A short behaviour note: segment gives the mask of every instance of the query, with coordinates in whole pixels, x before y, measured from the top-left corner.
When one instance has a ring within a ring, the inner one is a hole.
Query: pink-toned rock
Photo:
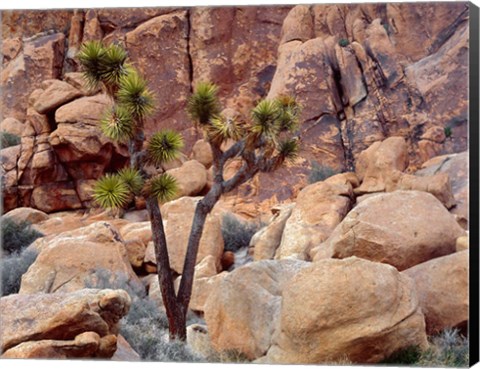
[[[442,126],[450,128],[453,139],[447,140],[444,145],[447,153],[459,152],[467,149],[468,145],[467,121],[468,111],[468,89],[464,86],[468,85],[468,54],[464,51],[468,49],[468,27],[466,21],[449,30],[452,34],[436,52],[406,67],[406,75],[410,83],[418,89],[426,105],[430,120],[434,122],[444,122]]]
[[[468,162],[468,152],[463,152],[461,153],[433,158],[429,161],[423,164],[422,169],[416,172],[415,175],[425,177],[443,173],[448,175],[450,181],[451,187],[455,202],[455,206],[450,211],[456,216],[459,223],[464,229],[468,229],[468,224],[469,214],[468,210],[469,198],[468,193],[469,189]]]
[[[2,168],[6,171],[10,171],[15,169],[17,165],[17,162],[20,156],[20,145],[15,145],[17,146],[13,146],[6,148],[0,150],[0,161]]]
[[[13,117],[22,121],[25,117],[29,93],[34,89],[40,86],[42,81],[46,79],[59,78],[62,71],[64,53],[65,35],[62,33],[57,33],[49,34],[41,33],[23,41],[23,50],[3,68],[0,79],[0,83],[2,87],[2,94],[1,109],[4,116]]]
[[[78,335],[72,340],[45,340],[24,342],[4,352],[1,357],[7,359],[37,359],[41,358],[50,359],[63,359],[72,358],[111,357],[111,351],[116,351],[116,339],[115,335],[104,336],[102,340],[96,332],[85,332]]]
[[[117,348],[114,354],[111,359],[114,361],[139,361],[141,360],[140,356],[130,345],[125,339],[122,335],[118,335],[117,338]]]
[[[131,60],[143,75],[148,76],[150,87],[156,94],[157,108],[153,117],[146,121],[146,130],[150,132],[156,131],[160,128],[173,127],[177,130],[181,131],[191,126],[185,110],[187,97],[190,93],[190,64],[188,52],[188,32],[189,26],[186,10],[181,10],[158,16],[148,20],[126,34],[125,43]],[[170,50],[166,54],[164,50]],[[145,45],[150,45],[146,49]]]
[[[97,85],[95,88],[91,88],[91,87],[87,85],[86,80],[82,72],[70,72],[65,74],[63,77],[65,81],[78,90],[85,96],[89,96],[97,94],[101,90],[101,86]]]
[[[10,218],[18,223],[27,221],[31,224],[36,224],[44,221],[49,219],[49,215],[45,213],[36,209],[31,208],[19,207],[8,212],[3,216]]]
[[[308,260],[308,256],[310,249],[328,238],[337,225],[341,222],[352,206],[352,186],[348,178],[345,174],[339,174],[329,178],[325,181],[312,184],[304,188],[299,194],[291,214],[286,221],[280,244],[275,254],[276,259],[290,258],[294,257],[303,260]]]
[[[271,344],[264,358],[258,361],[279,364],[315,364],[336,362],[343,359],[353,363],[377,363],[397,351],[415,345],[424,348],[428,347],[424,319],[415,289],[414,282],[391,266],[353,257],[342,260],[328,260],[311,264],[294,275],[283,287],[281,308]]]
[[[64,105],[55,112],[55,120],[57,124],[68,123],[80,123],[92,125],[97,125],[107,111],[112,105],[111,100],[103,94],[92,96],[84,97]]]
[[[241,267],[226,275],[212,291],[204,307],[206,321],[213,348],[217,351],[223,351],[234,350],[244,354],[251,359],[260,357],[267,351],[271,344],[272,335],[277,326],[281,307],[282,293],[285,285],[303,268],[307,267],[309,263],[297,260],[262,260]],[[262,329],[258,329],[261,325]]]
[[[292,8],[284,20],[283,23],[281,35],[280,44],[284,44],[291,41],[300,41],[304,42],[314,38],[314,34],[313,17],[309,5],[298,5]]]
[[[119,320],[128,313],[131,302],[130,298],[124,290],[106,290],[84,289],[79,291],[63,293],[24,295],[15,294],[0,298],[0,306],[1,310],[0,321],[2,328],[0,332],[0,351],[4,352],[10,349],[9,357],[45,357],[52,353],[56,357],[98,356],[105,357],[111,357],[115,350]],[[71,349],[71,356],[67,353],[69,345]],[[45,342],[49,340],[58,342]]]
[[[207,183],[207,172],[204,165],[200,163],[196,160],[191,160],[184,163],[181,167],[172,169],[166,172],[171,175],[175,178],[177,182],[178,188],[177,197],[187,196],[196,196],[200,193]]]
[[[21,288],[19,293],[23,294],[63,292],[70,292],[84,288],[89,285],[94,285],[105,273],[108,280],[116,278],[125,278],[133,283],[140,283],[130,264],[124,242],[115,228],[105,222],[97,222],[86,227],[62,233],[49,239],[47,244],[42,247],[36,260],[22,278]],[[42,246],[39,244],[30,247]]]
[[[366,31],[366,40],[365,42],[367,50],[376,62],[380,70],[381,75],[389,87],[394,87],[403,77],[403,71],[400,64],[393,45],[388,36],[387,32],[381,23],[381,19],[375,19],[368,27]]]
[[[24,129],[24,124],[15,118],[9,117],[10,118],[5,118],[0,124],[0,131],[3,132],[7,132],[15,135],[21,137],[23,133]]]
[[[282,237],[286,222],[290,216],[295,205],[292,203],[281,208],[273,217],[270,223],[252,236],[249,247],[253,249],[253,259],[257,261],[265,259],[273,259],[277,249],[281,242]]]
[[[128,156],[126,147],[112,142],[102,134],[98,124],[111,103],[105,95],[98,95],[89,97],[83,97],[65,105],[56,110],[55,117],[58,126],[56,130],[50,134],[49,141],[60,161],[64,166],[70,176],[75,179],[98,179],[104,172],[107,167],[111,165],[115,168],[122,167]]]
[[[64,210],[78,209],[82,207],[81,203],[73,183],[69,182],[59,182],[55,183],[48,183],[35,187],[31,195],[31,206],[47,213]]]
[[[327,241],[321,244],[312,252],[314,261],[330,257],[343,259],[351,256],[355,256],[374,261],[393,265],[400,271],[432,259],[455,252],[456,239],[464,234],[463,230],[443,205],[431,194],[418,191],[396,191],[391,193],[379,194],[366,199],[356,206],[335,229]]]
[[[210,145],[206,140],[203,139],[198,141],[193,145],[192,150],[192,159],[196,160],[202,164],[208,169],[212,164],[213,160],[213,156],[212,151]]]
[[[406,141],[401,137],[391,137],[381,142],[377,142],[373,144],[359,155],[356,166],[358,176],[361,181],[361,185],[354,190],[355,194],[360,195],[367,193],[386,191],[386,182],[391,175],[395,171],[403,172],[408,166],[408,154]]]
[[[313,121],[319,118],[323,114],[336,114],[337,108],[341,103],[335,99],[331,92],[332,87],[335,83],[333,77],[333,72],[330,65],[324,62],[326,51],[325,45],[321,39],[317,38],[302,43],[301,41],[292,41],[279,47],[278,65],[267,98],[271,99],[281,95],[293,95],[304,108],[302,111],[302,121]]]
[[[52,110],[53,110],[66,103],[67,103],[76,98],[82,96],[82,93],[71,85],[65,82],[59,80],[55,80],[36,100],[34,107],[37,112],[41,114],[45,114]]]
[[[349,46],[343,47],[335,44],[335,53],[341,76],[340,82],[343,88],[345,103],[348,103],[352,107],[354,106],[367,96],[367,92],[363,80],[364,79],[362,71],[359,66],[359,63],[355,54],[355,49]]]
[[[425,316],[426,327],[428,335],[434,335],[446,329],[456,327],[465,329],[469,319],[469,293],[468,289],[469,273],[469,252],[466,250],[431,260],[408,269],[403,272],[415,281],[417,292],[422,310]]]

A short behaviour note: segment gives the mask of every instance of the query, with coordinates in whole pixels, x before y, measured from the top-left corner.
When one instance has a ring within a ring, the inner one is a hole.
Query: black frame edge
[[[469,161],[469,181],[470,185],[469,196],[469,233],[470,252],[469,285],[470,314],[469,321],[469,345],[470,349],[469,362],[471,367],[479,361],[479,252],[479,108],[478,104],[479,100],[479,7],[470,2],[469,5],[469,59]]]

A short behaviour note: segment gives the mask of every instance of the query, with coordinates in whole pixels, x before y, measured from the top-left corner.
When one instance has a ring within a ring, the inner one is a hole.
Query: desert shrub
[[[21,141],[20,137],[14,134],[5,131],[1,131],[3,132],[0,132],[0,147],[3,148],[19,145]]]
[[[338,41],[339,46],[344,47],[348,46],[349,45],[349,41],[350,40],[343,38],[339,40],[339,43]]]
[[[225,214],[222,220],[222,234],[224,241],[224,251],[230,251],[235,252],[244,247],[248,247],[252,236],[264,225],[260,222],[249,221],[243,221],[239,219],[232,214]]]
[[[241,352],[231,349],[233,350],[229,350],[218,352],[214,352],[208,357],[208,361],[210,362],[231,363],[249,363],[251,362],[246,355]]]
[[[325,166],[321,165],[316,162],[313,162],[311,171],[308,177],[308,183],[311,184],[321,181],[323,181],[328,178],[335,174],[336,174],[335,170],[327,166]]]
[[[444,128],[444,133],[447,138],[451,137],[452,133],[452,128],[448,126]]]
[[[468,340],[460,334],[457,329],[447,329],[438,335],[430,338],[429,348],[423,351],[417,346],[411,346],[392,355],[381,363],[387,364],[396,364],[412,366],[437,367],[469,367],[469,349]]]
[[[398,351],[394,353],[386,359],[381,362],[387,364],[413,365],[417,363],[421,356],[422,350],[417,346],[410,346],[406,348]]]
[[[1,238],[3,251],[8,255],[16,252],[20,252],[38,238],[43,236],[43,234],[32,228],[30,222],[16,222],[8,217],[2,217],[1,222]]]
[[[421,366],[436,367],[469,367],[469,348],[468,339],[461,335],[458,329],[447,329],[438,335],[431,338],[431,343],[429,348],[421,354],[417,364]]]
[[[99,269],[85,281],[86,287],[90,288],[111,289],[123,289],[129,294],[132,301],[129,312],[120,322],[120,333],[140,356],[143,360],[160,361],[199,361],[202,360],[191,352],[185,343],[176,341],[169,342],[168,337],[168,320],[165,312],[159,308],[155,302],[149,299],[143,286],[133,282],[124,273],[118,273],[114,274],[107,270]],[[191,324],[196,321],[195,317],[191,315],[187,317],[187,324]]]
[[[34,262],[36,260],[38,253],[34,250],[24,250],[23,252],[15,253],[3,257],[0,264],[1,274],[1,296],[5,296],[19,292],[22,276]]]

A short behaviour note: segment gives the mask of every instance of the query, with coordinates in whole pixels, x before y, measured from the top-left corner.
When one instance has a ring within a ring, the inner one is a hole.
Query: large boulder
[[[398,190],[413,190],[429,192],[439,199],[448,209],[452,208],[455,204],[455,200],[453,195],[449,176],[445,173],[439,173],[433,172],[429,175],[424,177],[403,173],[407,168],[409,164],[408,149],[407,143],[403,137],[390,137],[383,141],[377,141],[365,150],[361,152],[356,163],[356,170],[362,184],[354,190],[356,195],[362,195],[381,192],[390,192]]]
[[[285,225],[281,241],[275,255],[276,259],[292,257],[304,260],[308,259],[308,254],[311,248],[317,245],[321,242],[327,239],[335,228],[342,220],[351,208],[353,194],[351,181],[355,181],[354,177],[349,174],[338,174],[327,179],[327,180],[309,185],[302,190],[297,197],[295,206]]]
[[[312,252],[315,260],[330,257],[343,259],[352,256],[393,265],[399,270],[403,270],[437,257],[455,252],[456,239],[464,234],[464,230],[459,226],[455,219],[435,197],[429,193],[416,191],[397,191],[392,193],[380,194],[367,198],[354,208],[337,227],[328,240],[319,246]]]
[[[3,216],[10,218],[18,223],[23,222],[27,222],[33,224],[39,223],[49,219],[49,215],[37,209],[21,207],[11,210]]]
[[[431,176],[443,174],[448,175],[455,203],[455,207],[449,210],[456,216],[459,223],[463,228],[467,229],[469,216],[468,206],[469,202],[469,184],[468,151],[455,154],[439,156],[431,159],[423,164],[421,169],[415,173],[415,175],[427,178]]]
[[[383,141],[378,141],[374,143],[365,150],[361,152],[356,162],[356,172],[362,184],[354,190],[357,195],[386,191],[386,183],[394,171],[403,172],[408,166],[409,161],[406,141],[401,137],[391,137]]]
[[[425,316],[426,327],[428,335],[434,335],[448,328],[457,328],[466,329],[469,317],[469,252],[466,250],[431,260],[408,269],[403,272],[414,280],[415,282],[420,305]]]
[[[200,193],[207,183],[207,171],[204,165],[196,160],[191,160],[186,162],[180,167],[168,170],[167,173],[171,175],[176,179],[178,187],[178,191],[177,195],[180,197],[185,196],[195,196]]]
[[[106,222],[97,222],[88,226],[65,232],[48,239],[47,243],[37,242],[29,246],[40,251],[36,260],[22,277],[21,289],[19,293],[23,294],[63,292],[70,292],[90,286],[94,287],[100,275],[106,271],[111,274],[108,278],[119,278],[136,283],[140,283],[130,264],[124,243],[116,229]]]
[[[6,117],[0,124],[0,131],[3,132],[7,132],[11,134],[13,134],[20,137],[23,134],[25,127],[24,123],[16,119],[11,117]]]
[[[45,114],[73,100],[83,95],[81,94],[83,93],[68,83],[63,81],[57,80],[53,80],[45,90],[39,95],[34,104],[34,108],[37,112],[41,114]]]
[[[170,265],[173,270],[179,274],[182,274],[184,260],[187,248],[189,235],[193,220],[196,205],[202,199],[198,197],[184,197],[170,202],[162,206],[162,212],[166,237],[167,246],[170,259]],[[224,243],[221,230],[221,217],[213,211],[207,217],[200,241],[197,257],[197,263],[201,262],[206,256],[211,255],[216,259],[217,270],[221,270],[221,259],[223,252]],[[156,264],[153,242],[148,245],[146,252],[145,261]]]
[[[285,285],[303,268],[309,266],[307,262],[296,260],[265,260],[249,264],[235,270],[223,278],[207,299],[205,306],[205,317],[213,348],[218,351],[236,350],[251,359],[257,358],[264,355],[270,347],[273,333],[277,325],[281,307],[282,291]]]
[[[49,141],[60,161],[65,167],[69,175],[75,180],[90,179],[97,179],[104,173],[107,168],[119,168],[123,166],[128,156],[126,148],[114,143],[103,135],[98,124],[106,112],[111,106],[111,100],[104,94],[81,98],[60,107],[55,113],[55,120],[58,125],[56,130],[50,134]]]
[[[328,260],[311,264],[297,273],[283,288],[280,315],[274,335],[273,342],[266,355],[261,361],[278,364],[311,364],[330,363],[345,359],[354,363],[376,363],[397,351],[413,345],[426,348],[427,342],[424,318],[417,298],[413,281],[389,265],[372,262],[353,257],[343,260]]]
[[[192,159],[196,160],[202,164],[207,168],[208,168],[212,165],[213,159],[213,155],[211,147],[207,140],[203,139],[199,140],[193,145],[192,150]]]
[[[269,224],[261,229],[251,237],[249,248],[253,248],[253,259],[256,261],[266,259],[273,259],[277,249],[281,242],[282,237],[286,222],[292,213],[295,204],[288,204],[277,211]]]
[[[116,349],[116,336],[118,332],[120,319],[128,313],[131,301],[127,293],[122,290],[106,290],[84,289],[70,293],[38,294],[28,295],[14,294],[0,299],[0,321],[2,328],[0,332],[0,352],[4,352],[3,358],[11,358],[54,357],[58,358],[79,357],[111,357]]]

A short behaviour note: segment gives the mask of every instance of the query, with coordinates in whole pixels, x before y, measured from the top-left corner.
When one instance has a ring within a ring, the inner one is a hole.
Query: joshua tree
[[[175,198],[177,187],[176,180],[163,169],[164,164],[177,157],[183,146],[183,140],[180,134],[172,130],[163,130],[152,135],[145,146],[144,121],[154,110],[154,96],[147,86],[146,82],[128,60],[126,51],[118,45],[105,46],[98,42],[90,42],[83,45],[79,55],[86,79],[91,86],[102,84],[106,93],[111,97],[113,104],[101,122],[101,128],[104,134],[114,141],[128,143],[131,165],[115,174],[107,174],[97,181],[94,191],[94,198],[102,207],[115,209],[128,206],[134,195],[144,195],[152,230],[160,287],[169,323],[170,339],[186,340],[186,317],[192,290],[195,263],[206,218],[222,194],[231,191],[260,172],[270,172],[276,170],[287,160],[295,160],[299,147],[298,138],[292,136],[297,126],[300,109],[293,98],[284,96],[274,100],[263,100],[253,109],[248,123],[240,123],[221,114],[217,86],[208,82],[198,83],[188,102],[187,110],[196,127],[201,130],[213,153],[213,184],[210,191],[197,203],[188,243],[179,290],[175,293],[166,240],[159,203],[165,203]],[[239,170],[228,180],[224,178],[224,169],[227,161],[238,158],[243,162]],[[155,173],[146,169],[153,166],[157,168]]]

